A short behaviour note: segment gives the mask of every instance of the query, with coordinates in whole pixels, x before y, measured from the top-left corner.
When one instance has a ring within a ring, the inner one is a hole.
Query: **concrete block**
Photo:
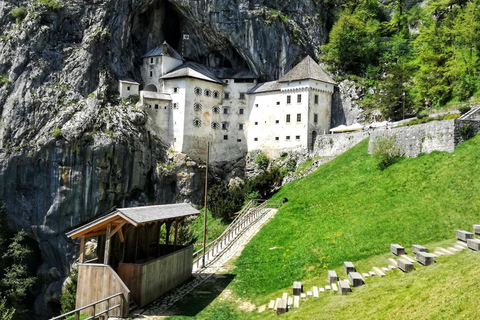
[[[328,270],[328,280],[330,284],[335,283],[339,280],[338,276],[336,272],[337,271],[332,270]]]
[[[318,298],[319,297],[319,293],[318,288],[317,286],[313,286],[312,290],[313,292],[313,296],[314,298]]]
[[[269,310],[273,310],[275,306],[275,300],[270,300],[270,302],[268,308]]]
[[[405,249],[404,247],[399,245],[400,244],[391,244],[391,250],[393,254],[397,256],[403,254],[405,254]]]
[[[301,293],[300,296],[302,298],[306,298],[306,294],[305,293]]]
[[[331,290],[331,286],[330,285],[326,285],[325,287],[325,291],[327,291]]]
[[[385,277],[386,275],[382,270],[377,267],[374,267],[372,268],[373,270],[376,274],[377,275],[381,277]]]
[[[455,253],[461,251],[453,247],[448,247],[447,249],[452,252]]]
[[[475,224],[474,226],[473,224],[473,232],[478,235],[480,235],[480,226],[479,224]]]
[[[290,308],[292,307],[294,299],[292,298],[294,297],[288,297],[287,304]]]
[[[301,282],[295,281],[293,284],[293,295],[296,296],[300,295],[303,291],[303,284],[302,286]]]
[[[376,273],[373,271],[369,271],[370,276],[376,276]]]
[[[288,300],[288,293],[283,293],[282,298],[283,299],[286,301]]]
[[[390,258],[388,260],[391,264],[392,265],[396,267],[397,265],[397,263],[394,259]]]
[[[402,258],[409,261],[413,263],[417,262],[416,261],[405,254],[401,255]]]
[[[386,267],[382,267],[382,271],[387,272],[391,271],[390,270],[390,269]]]
[[[350,272],[348,275],[350,283],[351,283],[353,287],[356,287],[364,285],[364,280],[360,274],[361,273],[355,272]]]
[[[319,291],[321,293],[325,292],[325,290],[322,286],[321,288],[320,286]]]
[[[342,295],[346,295],[348,292],[352,292],[352,290],[348,282],[344,280],[339,280],[338,282],[338,286],[339,290]]]
[[[293,305],[294,308],[299,308],[300,297],[298,296],[294,296],[293,299],[294,302]]]
[[[462,230],[457,230],[456,232],[456,236],[458,240],[466,242],[468,239],[472,239],[474,238],[474,234],[470,232]]]
[[[435,256],[430,253],[426,252],[419,252],[416,254],[416,258],[419,263],[425,266],[435,263]]]
[[[336,283],[332,283],[334,284],[331,284],[333,292],[337,292],[338,291],[338,287]]]
[[[419,245],[412,245],[412,251],[415,255],[418,252],[428,252],[428,249],[426,247]]]
[[[311,291],[307,291],[307,296],[313,296],[313,292]]]
[[[457,245],[465,247],[463,248],[468,248],[467,244],[466,243],[461,241],[457,241],[456,244]]]
[[[479,251],[480,249],[480,240],[476,239],[468,239],[467,242],[468,248],[472,249],[470,250]]]
[[[398,268],[404,272],[409,272],[414,270],[413,263],[405,259],[398,259],[397,262]]]
[[[462,250],[467,249],[463,246],[459,245],[454,245],[454,248],[460,251],[464,251]]]
[[[368,278],[371,276],[367,273],[362,273],[362,275],[364,278]]]
[[[388,265],[388,268],[391,270],[396,269],[396,266],[392,265]]]
[[[277,302],[277,315],[285,314],[287,311],[287,301],[283,299],[278,298],[277,301],[279,300],[281,301]]]
[[[344,262],[344,269],[347,276],[350,272],[356,272],[356,268],[354,266],[352,262]]]
[[[274,309],[275,310],[277,310],[280,302],[281,300],[281,298],[277,298],[275,302]]]
[[[444,253],[437,250],[435,252],[434,250],[434,254],[438,257],[439,256],[444,256],[445,254]]]

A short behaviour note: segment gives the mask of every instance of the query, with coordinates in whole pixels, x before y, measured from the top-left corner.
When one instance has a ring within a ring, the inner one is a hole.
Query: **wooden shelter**
[[[120,292],[124,293],[109,304],[122,304],[112,315],[123,317],[128,316],[128,306],[131,299],[141,308],[191,277],[192,271],[193,246],[181,246],[177,244],[179,223],[186,217],[198,215],[200,212],[188,204],[177,204],[161,205],[119,209],[86,224],[68,233],[67,236],[73,239],[81,238],[78,278],[76,307],[80,308]],[[97,259],[85,262],[85,248],[86,238],[99,237],[97,251]],[[169,244],[170,230],[175,224],[173,244]],[[162,227],[165,223],[165,240],[163,244],[160,238]],[[93,310],[85,309],[84,313],[93,313]]]

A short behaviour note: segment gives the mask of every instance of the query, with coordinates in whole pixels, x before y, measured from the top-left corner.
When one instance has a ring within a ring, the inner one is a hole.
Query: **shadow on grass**
[[[164,313],[157,316],[173,316],[173,319],[178,318],[175,316],[184,317],[194,317],[202,311],[224,292],[227,297],[229,292],[225,292],[226,287],[232,282],[235,277],[233,274],[214,274],[214,275],[194,289],[193,291],[181,298],[181,300],[176,303]]]

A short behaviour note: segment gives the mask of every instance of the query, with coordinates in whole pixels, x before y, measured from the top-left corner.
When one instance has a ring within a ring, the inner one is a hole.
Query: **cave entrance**
[[[180,19],[178,14],[170,3],[166,2],[164,7],[165,15],[163,23],[161,28],[165,37],[165,41],[178,51],[180,44],[180,40],[182,35],[180,23]]]

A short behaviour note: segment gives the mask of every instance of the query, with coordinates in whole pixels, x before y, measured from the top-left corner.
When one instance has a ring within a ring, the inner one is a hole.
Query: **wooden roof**
[[[70,238],[74,239],[81,236],[91,237],[104,234],[109,223],[113,228],[125,225],[126,224],[130,224],[136,227],[146,223],[171,220],[200,214],[201,213],[189,204],[183,203],[175,204],[148,206],[137,207],[116,209],[116,210],[106,215],[87,223],[82,226],[71,231],[66,234]]]

